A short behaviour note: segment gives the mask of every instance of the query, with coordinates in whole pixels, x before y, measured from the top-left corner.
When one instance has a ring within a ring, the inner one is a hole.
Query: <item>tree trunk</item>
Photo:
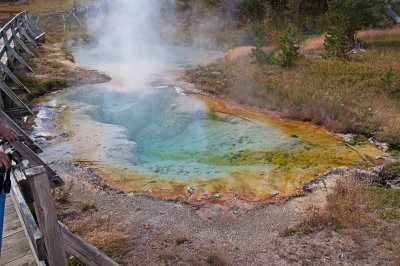
[[[348,51],[349,51],[354,48],[354,47],[356,43],[356,31],[354,29],[350,29],[347,34]]]

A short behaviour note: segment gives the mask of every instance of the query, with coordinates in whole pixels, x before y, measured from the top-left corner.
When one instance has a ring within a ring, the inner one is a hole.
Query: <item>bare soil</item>
[[[346,228],[335,231],[325,229],[300,236],[283,236],[286,229],[295,226],[304,220],[309,208],[323,207],[326,196],[341,174],[332,174],[320,179],[312,185],[314,192],[283,202],[272,204],[248,204],[239,200],[234,200],[224,205],[213,204],[191,205],[178,201],[167,201],[156,198],[149,194],[123,193],[108,188],[93,172],[92,167],[79,165],[75,163],[56,162],[51,165],[66,181],[67,194],[66,201],[58,204],[59,217],[69,226],[101,248],[103,241],[104,232],[94,235],[96,220],[108,218],[110,231],[120,228],[120,238],[115,239],[114,248],[107,253],[123,265],[246,265],[288,265],[319,264],[370,265],[374,264],[399,265],[399,255],[395,250],[382,244],[380,239],[376,239],[361,228]],[[91,211],[84,207],[93,206]],[[82,220],[86,223],[83,227]]]

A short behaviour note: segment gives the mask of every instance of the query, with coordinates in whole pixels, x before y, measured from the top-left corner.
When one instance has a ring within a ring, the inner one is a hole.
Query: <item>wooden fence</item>
[[[76,257],[88,265],[119,265],[112,260],[92,245],[76,235],[57,219],[56,212],[52,196],[51,189],[65,184],[62,180],[33,150],[38,152],[42,151],[34,142],[19,126],[13,119],[33,113],[19,98],[16,93],[19,90],[29,91],[13,72],[13,68],[18,65],[24,67],[28,71],[33,71],[25,61],[23,55],[32,57],[36,55],[30,50],[37,47],[38,43],[45,41],[45,36],[30,19],[29,13],[25,11],[20,13],[8,22],[0,31],[0,120],[14,129],[17,133],[23,137],[23,141],[13,142],[12,147],[20,153],[23,159],[28,160],[31,167],[23,170],[18,166],[13,166],[12,177],[12,192],[18,214],[22,221],[40,265],[60,266],[67,265],[66,253]],[[6,151],[8,144],[4,144],[2,149]],[[32,204],[34,206],[35,216],[31,209]]]

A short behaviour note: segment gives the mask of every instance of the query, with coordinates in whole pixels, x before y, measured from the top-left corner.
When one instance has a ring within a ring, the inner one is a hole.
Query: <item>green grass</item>
[[[284,230],[280,235],[284,237],[297,236],[302,237],[313,232],[312,228],[305,224],[300,224],[299,226],[295,227],[290,227]]]
[[[67,259],[68,266],[86,266],[88,265],[82,262],[78,259],[75,257],[71,257]]]
[[[377,210],[389,208],[395,208],[400,209],[400,190],[389,190],[384,188],[376,187],[369,187],[365,189],[365,203],[369,210]]]
[[[83,203],[80,208],[81,210],[81,212],[86,212],[92,210],[96,210],[96,205],[92,203]]]
[[[380,218],[389,222],[391,222],[399,219],[400,217],[400,212],[393,209],[387,209],[379,212],[379,216]]]
[[[67,86],[67,82],[65,80],[61,79],[50,79],[52,80],[44,79],[46,80],[39,79],[32,75],[24,73],[23,74],[22,72],[17,75],[19,80],[30,90],[30,93],[26,96],[28,100],[31,100],[37,97],[42,96],[56,89],[60,89],[65,87]]]

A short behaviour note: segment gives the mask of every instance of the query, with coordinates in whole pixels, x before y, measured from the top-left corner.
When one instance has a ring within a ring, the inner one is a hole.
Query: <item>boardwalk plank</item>
[[[15,246],[21,243],[26,241],[26,236],[24,232],[25,231],[21,231],[7,237],[3,238],[3,243],[2,243],[4,248],[3,251],[7,249],[13,248]]]
[[[21,224],[19,223],[15,223],[13,224],[9,224],[5,226],[4,225],[3,234],[3,238],[8,237],[22,231],[23,233],[23,228]]]
[[[3,265],[6,266],[18,266],[16,265],[30,266],[37,265],[37,264],[33,255],[29,254],[28,254],[13,261]]]
[[[33,257],[31,249],[27,241],[21,243],[16,245],[12,248],[8,249],[2,251],[0,262],[0,266],[14,261],[27,255],[31,255]],[[13,265],[17,265],[19,264],[15,264]]]
[[[5,212],[4,223],[5,224],[7,224],[13,221],[19,220],[17,213],[16,214],[15,210],[12,212],[8,212],[10,213]],[[13,205],[12,208],[14,208]]]
[[[6,202],[5,206],[8,207],[6,206],[12,205],[12,200],[11,199],[7,199]]]
[[[3,243],[2,252],[0,260],[0,265],[36,265],[36,261],[26,235],[24,229],[15,209],[14,204],[10,196],[6,201],[11,203],[6,206],[5,211],[4,223],[3,232]]]

